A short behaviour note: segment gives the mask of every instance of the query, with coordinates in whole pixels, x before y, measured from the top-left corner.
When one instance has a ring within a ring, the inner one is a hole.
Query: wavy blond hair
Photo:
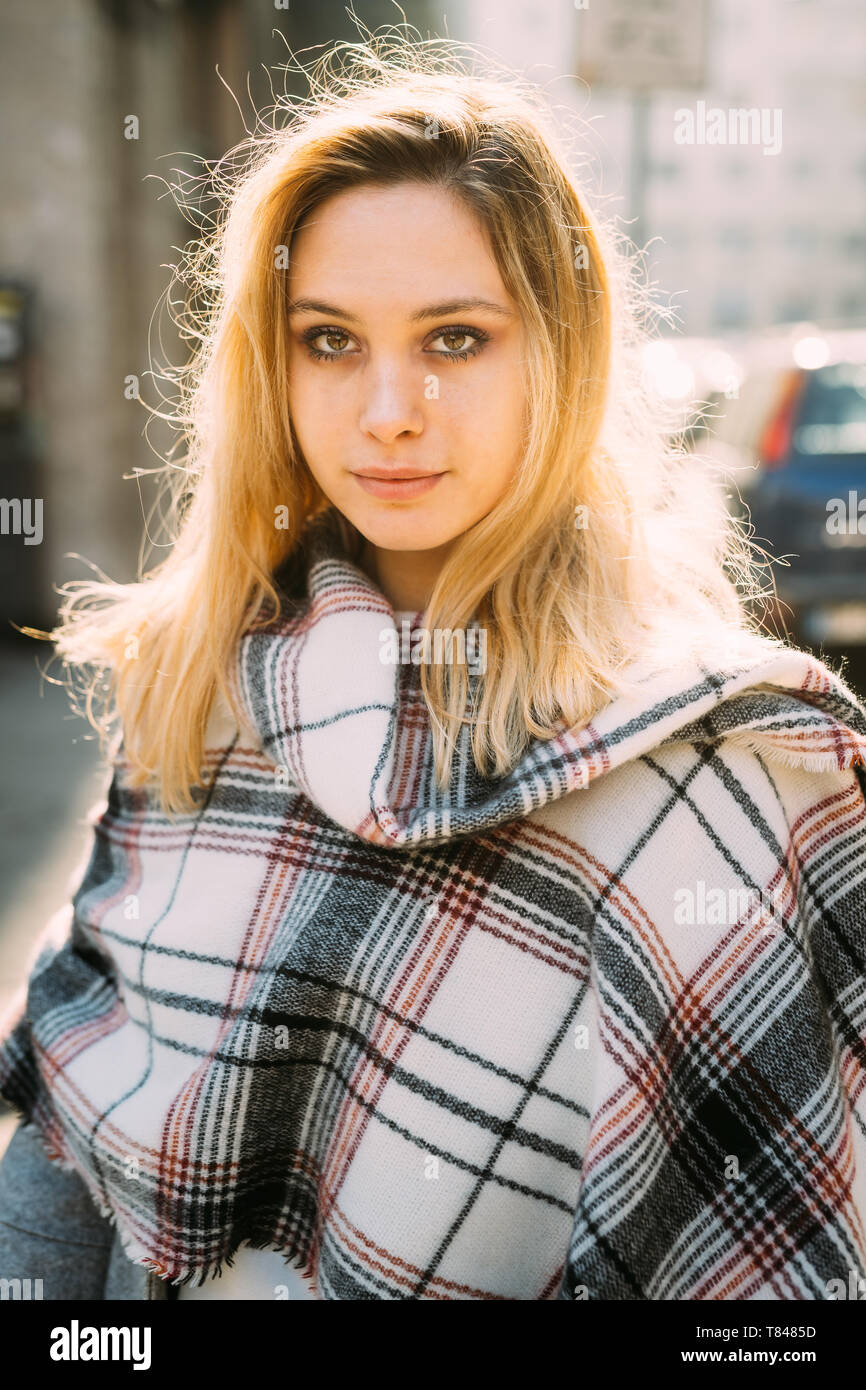
[[[210,180],[220,208],[207,233],[189,244],[174,277],[187,288],[178,327],[196,344],[190,362],[173,377],[180,391],[173,419],[187,444],[182,466],[166,462],[170,555],[132,584],[80,579],[65,584],[57,628],[47,635],[70,668],[92,668],[85,682],[87,718],[105,736],[119,719],[131,786],[154,785],[167,815],[195,809],[209,718],[218,690],[239,717],[226,674],[239,635],[283,611],[273,574],[298,550],[308,522],[329,508],[296,445],[287,403],[288,350],[286,248],[301,220],[326,197],[356,186],[417,181],[446,188],[465,200],[485,225],[504,284],[519,304],[529,337],[527,446],[515,484],[488,515],[458,539],[436,582],[424,619],[428,629],[462,629],[475,621],[487,630],[487,669],[471,711],[465,665],[439,663],[419,668],[434,736],[436,777],[446,783],[461,722],[470,721],[474,761],[483,776],[506,773],[532,737],[550,738],[557,720],[580,726],[617,693],[630,689],[629,663],[653,649],[668,663],[694,655],[709,660],[750,626],[745,600],[752,571],[744,540],[700,464],[671,441],[665,412],[638,369],[648,301],[621,235],[590,211],[541,95],[463,46],[389,32],[334,47],[307,69],[308,95],[276,100],[269,119],[219,163]]]

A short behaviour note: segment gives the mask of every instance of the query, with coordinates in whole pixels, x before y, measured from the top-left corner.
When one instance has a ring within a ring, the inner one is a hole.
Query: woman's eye
[[[346,350],[351,342],[351,336],[346,330],[336,329],[323,329],[319,328],[311,330],[304,335],[304,339],[314,356],[322,358],[349,355]]]
[[[347,346],[349,340],[348,334],[339,332],[328,332],[322,336],[328,350],[341,351]]]
[[[456,360],[465,360],[479,351],[489,335],[478,329],[455,325],[439,331],[431,340],[426,350],[437,352],[442,356]],[[317,360],[330,360],[354,355],[353,338],[347,330],[336,328],[318,326],[307,330],[302,336],[310,354]]]
[[[479,351],[487,336],[479,330],[466,327],[453,326],[439,332],[431,341],[430,348],[441,352],[445,355],[452,355],[463,359]],[[441,342],[442,347],[437,349],[436,344]]]

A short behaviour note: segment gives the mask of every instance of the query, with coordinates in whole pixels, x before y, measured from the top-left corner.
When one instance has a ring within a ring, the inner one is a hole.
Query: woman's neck
[[[360,565],[386,597],[394,610],[414,612],[425,611],[442,566],[453,542],[428,551],[397,551],[383,549],[365,541],[361,554]]]

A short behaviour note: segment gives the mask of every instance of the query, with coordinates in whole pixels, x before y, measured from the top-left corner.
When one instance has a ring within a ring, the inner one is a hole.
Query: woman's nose
[[[370,373],[365,386],[366,392],[359,421],[361,429],[386,445],[404,435],[419,435],[423,429],[423,420],[420,403],[423,398],[423,378],[413,379],[413,374],[392,365],[385,365]]]

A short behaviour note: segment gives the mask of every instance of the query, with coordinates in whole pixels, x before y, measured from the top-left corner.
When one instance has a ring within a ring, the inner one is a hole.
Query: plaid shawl
[[[209,725],[201,807],[188,816],[164,818],[149,792],[127,788],[120,742],[106,797],[91,813],[91,854],[78,889],[41,937],[0,1046],[0,1094],[34,1123],[54,1161],[77,1171],[134,1261],[177,1283],[203,1280],[231,1262],[240,1242],[281,1251],[323,1299],[826,1299],[829,1280],[866,1275],[866,808],[861,760],[866,756],[866,713],[836,676],[809,655],[760,641],[738,665],[647,673],[636,696],[614,699],[589,725],[534,742],[506,777],[481,779],[463,737],[448,791],[437,790],[417,666],[380,659],[380,634],[396,624],[393,609],[324,525],[305,559],[305,586],[277,624],[241,637],[232,676],[246,716],[240,729],[219,704]]]

